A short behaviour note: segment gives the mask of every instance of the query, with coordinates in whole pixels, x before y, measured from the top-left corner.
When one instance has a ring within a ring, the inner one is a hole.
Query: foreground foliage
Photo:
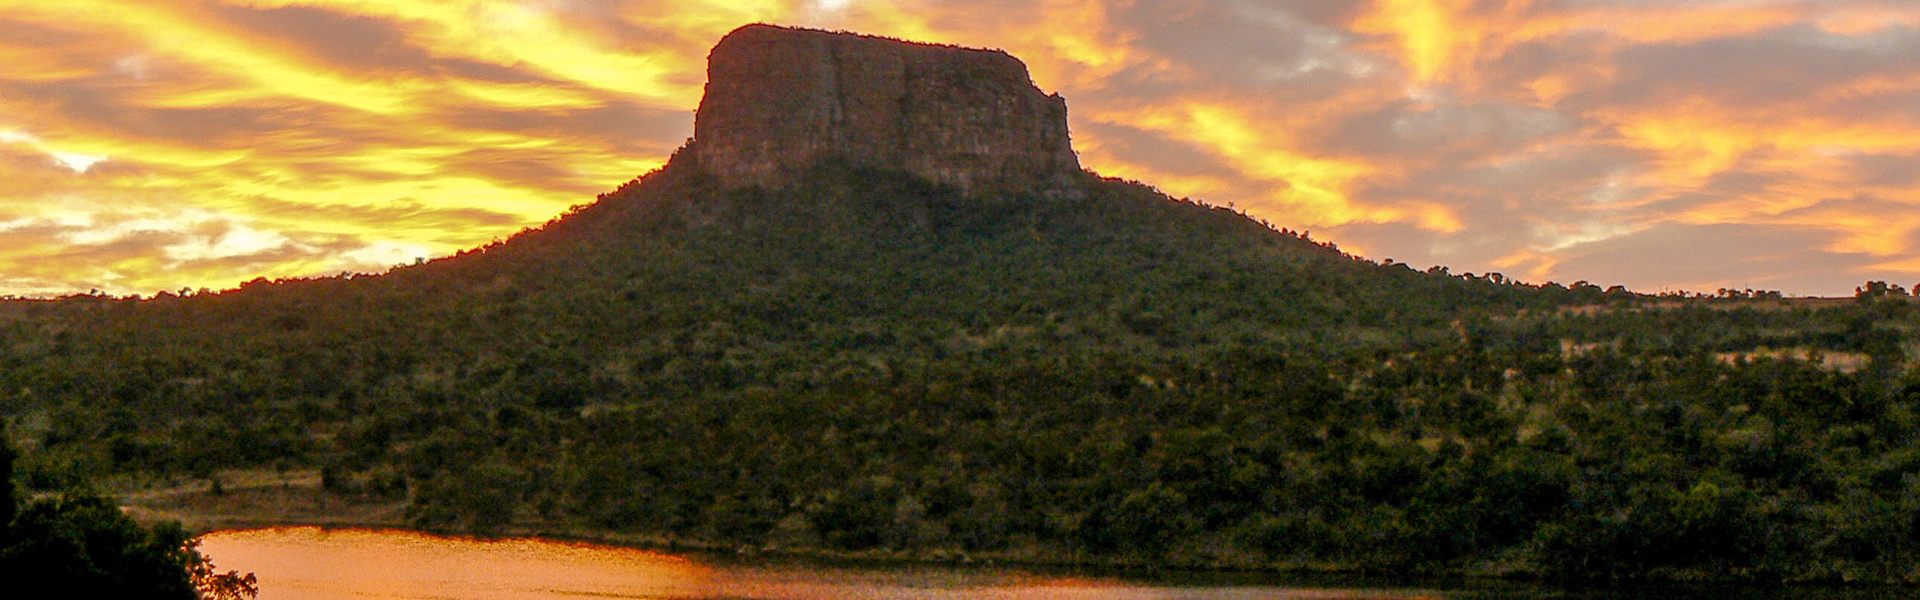
[[[723,192],[695,175],[660,172],[507,243],[379,276],[256,284],[214,296],[11,303],[0,318],[0,408],[19,426],[27,485],[50,488],[112,473],[208,478],[224,467],[318,468],[334,492],[409,499],[416,526],[492,534],[519,525],[572,525],[724,544],[1209,564],[1517,573],[1567,578],[1914,580],[1920,552],[1920,385],[1909,359],[1917,315],[1904,299],[1800,307],[1786,300],[1655,300],[1583,284],[1538,286],[1367,262],[1226,210],[1167,198],[1141,186],[1092,179],[1019,197],[975,199],[905,176],[824,166],[804,187]]]
[[[160,523],[149,527],[138,524],[107,498],[82,491],[71,491],[19,503],[12,480],[15,455],[10,446],[0,442],[0,575],[15,592],[65,597],[140,599],[237,599],[256,597],[255,577],[234,572],[217,573],[210,561],[196,550],[197,543],[175,522]]]

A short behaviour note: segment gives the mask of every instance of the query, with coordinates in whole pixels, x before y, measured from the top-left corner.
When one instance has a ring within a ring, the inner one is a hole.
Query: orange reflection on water
[[[826,600],[853,598],[900,600],[1424,600],[1442,597],[1420,590],[1372,590],[1136,583],[1095,577],[1032,574],[1013,569],[918,567],[861,569],[799,564],[701,563],[684,557],[627,548],[531,539],[483,540],[441,537],[396,530],[326,530],[309,527],[214,532],[203,536],[201,549],[222,568],[257,574],[261,600],[299,600],[364,598],[461,600],[588,598]]]
[[[342,598],[427,598],[500,599],[603,597],[698,597],[712,588],[711,570],[682,557],[642,550],[532,539],[483,540],[441,537],[409,532],[356,530],[325,530],[313,527],[214,532],[202,537],[201,550],[223,568],[256,573],[261,583],[260,600],[311,600]]]

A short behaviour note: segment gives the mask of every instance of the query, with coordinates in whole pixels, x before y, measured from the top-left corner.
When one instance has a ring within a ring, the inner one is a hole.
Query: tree
[[[1867,301],[1892,296],[1907,296],[1906,290],[1897,284],[1890,284],[1884,281],[1868,281],[1863,285],[1856,288],[1855,299],[1862,301]]]
[[[0,429],[0,506],[0,515],[7,516],[5,536],[0,537],[0,577],[16,589],[60,590],[63,596],[134,599],[172,599],[197,600],[203,597],[227,600],[255,597],[254,575],[214,574],[212,564],[196,550],[194,540],[176,521],[144,527],[125,514],[108,498],[87,492],[71,491],[18,504],[11,481],[14,453]]]
[[[190,536],[175,523],[147,530],[119,511],[114,503],[98,495],[72,492],[29,502],[20,507],[11,528],[12,541],[0,554],[0,567],[9,582],[32,582],[37,588],[62,590],[73,597],[179,599],[196,599],[198,595],[188,571],[193,559],[186,546]]]
[[[242,574],[235,570],[220,572],[210,559],[199,553],[197,547],[200,541],[196,539],[188,542],[185,548],[192,555],[193,561],[189,568],[190,577],[201,598],[205,600],[238,600],[257,598],[257,577],[252,573]]]

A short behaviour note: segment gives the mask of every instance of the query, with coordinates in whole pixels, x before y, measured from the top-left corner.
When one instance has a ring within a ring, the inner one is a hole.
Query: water
[[[938,568],[861,569],[792,564],[736,564],[644,550],[532,539],[482,541],[386,530],[323,530],[312,526],[217,532],[203,536],[201,549],[222,568],[254,572],[260,578],[260,600],[379,599],[459,599],[464,600],[618,598],[673,599],[1061,599],[1168,600],[1311,599],[1436,599],[1460,597],[1436,590],[1323,589],[1242,584],[1208,585],[1143,583],[1112,578],[1051,575],[1010,569]]]
[[[794,562],[743,562],[599,545],[534,539],[481,540],[441,537],[397,530],[324,530],[313,526],[215,532],[202,537],[202,549],[222,568],[258,574],[262,600],[409,599],[449,600],[627,598],[662,599],[910,599],[1225,600],[1258,599],[1422,600],[1541,599],[1618,600],[1651,598],[1697,600],[1758,599],[1787,600],[1920,597],[1920,588],[1839,588],[1719,586],[1693,589],[1649,588],[1574,590],[1513,585],[1479,585],[1469,588],[1375,586],[1350,582],[1302,586],[1297,580],[1251,577],[1188,576],[1145,579],[1000,568],[944,567],[867,568]]]

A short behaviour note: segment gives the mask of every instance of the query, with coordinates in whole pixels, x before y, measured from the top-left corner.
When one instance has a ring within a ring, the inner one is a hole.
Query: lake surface
[[[261,600],[408,599],[449,600],[627,598],[656,599],[954,599],[1217,600],[1268,599],[1413,600],[1543,599],[1614,600],[1651,598],[1700,600],[1753,599],[1786,600],[1920,597],[1920,588],[1831,588],[1723,586],[1687,589],[1662,588],[1574,590],[1517,585],[1459,588],[1344,583],[1308,585],[1275,577],[1192,575],[1147,579],[992,567],[855,567],[791,561],[752,562],[579,543],[532,539],[483,540],[442,537],[397,530],[327,530],[310,526],[214,532],[203,536],[201,549],[221,568],[257,574]]]
[[[568,599],[593,598],[698,599],[1177,599],[1215,600],[1267,598],[1298,599],[1436,599],[1468,597],[1437,590],[1379,590],[1296,587],[1256,584],[1197,585],[1188,583],[1156,583],[989,568],[905,568],[861,569],[798,564],[740,564],[644,550],[532,539],[476,540],[385,530],[323,530],[312,526],[217,532],[203,535],[201,548],[220,568],[254,572],[260,580],[260,600],[380,599]]]

